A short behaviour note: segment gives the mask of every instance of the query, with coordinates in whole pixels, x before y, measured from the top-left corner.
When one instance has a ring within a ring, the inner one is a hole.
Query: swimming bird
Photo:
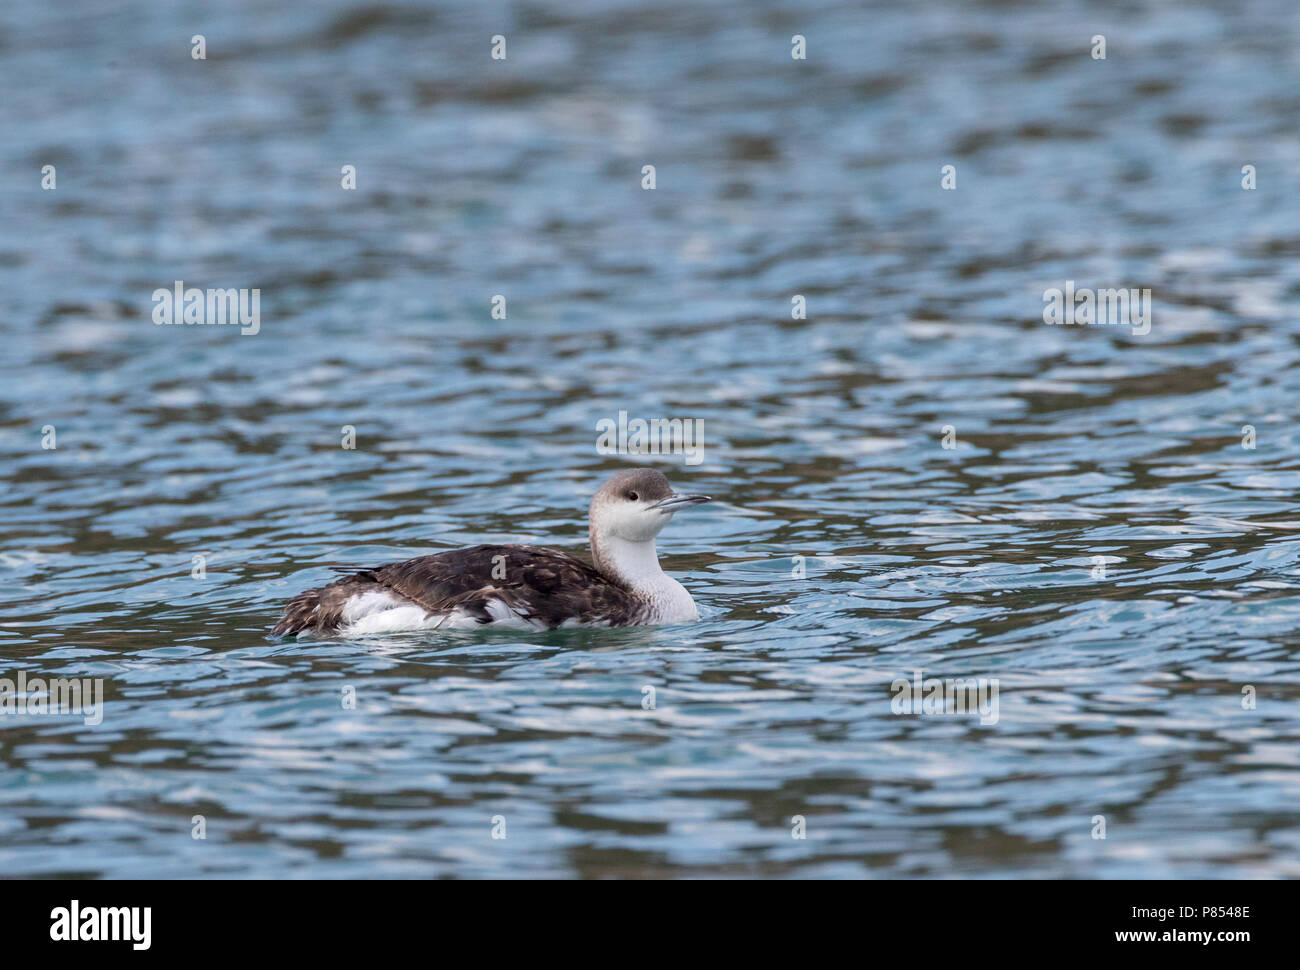
[[[683,586],[660,569],[654,539],[676,512],[712,500],[708,495],[677,493],[663,474],[644,468],[616,474],[595,493],[588,515],[592,565],[564,552],[527,544],[479,545],[357,571],[325,586],[300,593],[290,601],[271,633],[278,636],[310,634],[351,636],[421,629],[464,629],[488,625],[532,629],[553,629],[563,626],[620,626],[665,624],[698,620],[695,602]]]

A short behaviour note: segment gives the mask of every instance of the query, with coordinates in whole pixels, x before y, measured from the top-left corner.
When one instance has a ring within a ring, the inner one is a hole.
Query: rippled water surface
[[[1291,0],[1143,5],[751,3],[417,4],[8,0],[0,15],[0,658],[6,675],[103,678],[104,723],[29,714],[0,717],[0,870],[10,876],[720,876],[1300,876],[1300,462],[1300,14]],[[618,414],[703,420],[705,461],[656,460],[676,483],[720,499],[673,521],[659,550],[706,614],[696,626],[277,642],[266,637],[283,601],[344,565],[367,565],[482,541],[534,541],[582,551],[587,498],[603,476],[635,460],[597,454],[595,423]],[[260,287],[261,330],[153,325],[151,292],[179,280],[198,287]],[[1043,324],[1043,290],[1065,285],[1151,288],[1152,331]],[[893,714],[891,682],[922,675],[998,679],[999,717]],[[507,60],[490,59],[492,34],[507,36]],[[1107,59],[1089,57],[1093,34],[1107,35]],[[807,37],[807,60],[791,59],[791,35]],[[57,189],[40,189],[41,166],[56,166]],[[192,35],[206,36],[207,60],[190,58]]]

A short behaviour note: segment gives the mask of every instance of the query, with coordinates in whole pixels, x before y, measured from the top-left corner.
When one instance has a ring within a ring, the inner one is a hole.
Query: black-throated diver
[[[320,588],[308,590],[291,599],[272,634],[359,635],[431,628],[460,629],[490,624],[548,630],[563,626],[618,626],[663,624],[698,620],[698,611],[688,591],[659,568],[654,539],[676,511],[711,500],[710,496],[676,493],[662,473],[645,469],[620,472],[604,484],[593,497],[589,513],[589,537],[594,567],[564,552],[527,545],[480,545],[361,570]]]

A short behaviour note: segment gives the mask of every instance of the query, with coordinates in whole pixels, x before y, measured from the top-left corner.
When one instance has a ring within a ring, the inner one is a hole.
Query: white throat
[[[599,538],[592,554],[598,559],[598,567],[607,572],[615,574],[618,580],[631,589],[638,591],[657,585],[666,577],[658,561],[654,538],[638,542],[607,535]]]
[[[598,569],[618,581],[647,603],[651,612],[650,622],[663,623],[683,622],[698,619],[698,612],[690,595],[676,580],[666,574],[659,565],[654,539],[632,541],[609,535],[593,537],[592,552]]]

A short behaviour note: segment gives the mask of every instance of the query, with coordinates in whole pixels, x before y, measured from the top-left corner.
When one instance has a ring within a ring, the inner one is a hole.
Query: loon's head
[[[677,493],[662,473],[648,469],[636,469],[619,473],[605,483],[597,492],[592,502],[589,516],[590,532],[594,548],[598,540],[612,539],[632,543],[650,542],[672,518],[676,511],[709,501],[711,496]]]

